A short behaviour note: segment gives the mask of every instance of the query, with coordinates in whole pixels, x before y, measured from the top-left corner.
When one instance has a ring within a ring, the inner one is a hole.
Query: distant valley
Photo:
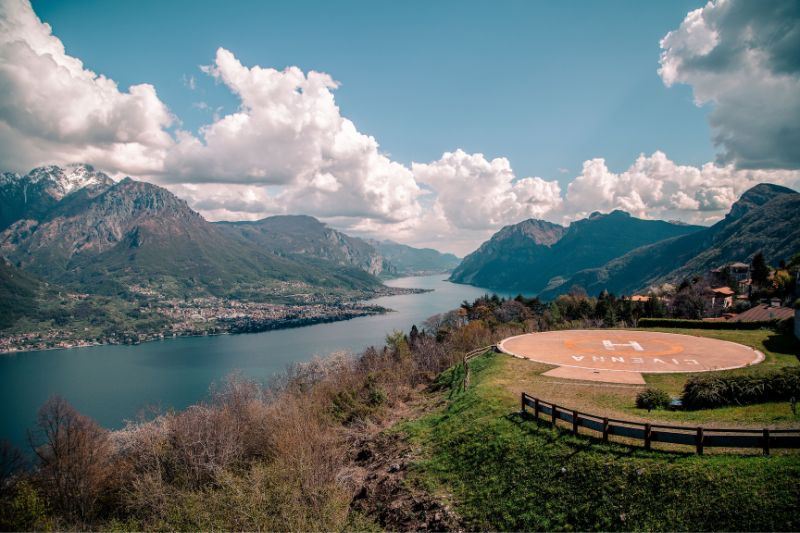
[[[177,331],[185,334],[265,329],[287,320],[303,324],[303,316],[319,322],[382,311],[353,303],[374,296],[408,292],[383,286],[381,279],[452,267],[454,258],[434,251],[405,247],[397,267],[369,242],[343,234],[308,216],[276,216],[253,222],[209,222],[172,193],[156,185],[127,178],[117,182],[88,165],[40,167],[23,176],[9,173],[0,174],[0,247],[3,301],[3,328],[17,335],[44,328],[63,332],[35,345],[40,348],[61,337],[109,340],[110,335],[135,340]],[[95,324],[85,325],[74,317],[92,314]],[[250,302],[263,307],[246,309],[234,302]],[[176,306],[187,307],[181,314],[173,311]],[[76,331],[77,327],[92,334],[86,336]]]

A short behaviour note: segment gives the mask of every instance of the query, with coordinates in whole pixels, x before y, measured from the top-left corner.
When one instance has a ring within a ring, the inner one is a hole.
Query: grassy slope
[[[443,374],[442,381],[449,389],[449,403],[443,411],[399,426],[424,453],[427,459],[416,464],[411,481],[433,492],[452,495],[457,512],[466,520],[468,529],[511,530],[798,530],[800,519],[795,510],[800,497],[800,459],[797,455],[769,456],[708,455],[701,458],[688,453],[647,452],[618,445],[606,445],[585,437],[576,437],[520,418],[517,393],[506,385],[517,361],[504,355],[488,354],[472,361],[472,385],[467,392],[456,392],[460,379],[458,368]]]

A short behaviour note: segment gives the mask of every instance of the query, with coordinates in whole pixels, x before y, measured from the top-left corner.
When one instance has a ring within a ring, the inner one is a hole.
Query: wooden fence
[[[680,426],[634,422],[593,415],[562,407],[533,397],[523,392],[521,396],[521,406],[523,414],[532,415],[538,421],[544,416],[556,427],[558,419],[571,425],[572,433],[578,435],[578,428],[582,427],[601,434],[603,442],[608,442],[610,436],[614,435],[644,441],[644,448],[650,450],[652,442],[659,442],[694,446],[698,454],[703,454],[704,447],[745,448],[761,448],[764,454],[769,454],[771,448],[800,448],[800,429],[726,429]],[[533,410],[530,414],[528,407]]]

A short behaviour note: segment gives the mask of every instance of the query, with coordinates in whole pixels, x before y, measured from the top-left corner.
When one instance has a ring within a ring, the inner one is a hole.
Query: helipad
[[[544,375],[574,379],[643,384],[642,373],[702,372],[725,370],[747,366],[763,361],[764,357],[762,353],[745,346],[731,342],[707,338],[667,333],[625,330],[566,330],[521,335],[508,338],[498,344],[499,349],[505,353],[539,362],[559,366]]]

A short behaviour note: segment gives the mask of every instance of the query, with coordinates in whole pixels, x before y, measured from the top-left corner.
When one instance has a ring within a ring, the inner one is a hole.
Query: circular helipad
[[[644,383],[640,373],[702,372],[724,370],[747,366],[761,362],[764,358],[763,354],[751,348],[732,342],[694,336],[657,332],[622,330],[566,330],[521,335],[508,338],[497,344],[501,351],[519,357],[561,367],[551,374],[561,377],[630,383]],[[617,373],[632,373],[640,376],[625,376]]]

